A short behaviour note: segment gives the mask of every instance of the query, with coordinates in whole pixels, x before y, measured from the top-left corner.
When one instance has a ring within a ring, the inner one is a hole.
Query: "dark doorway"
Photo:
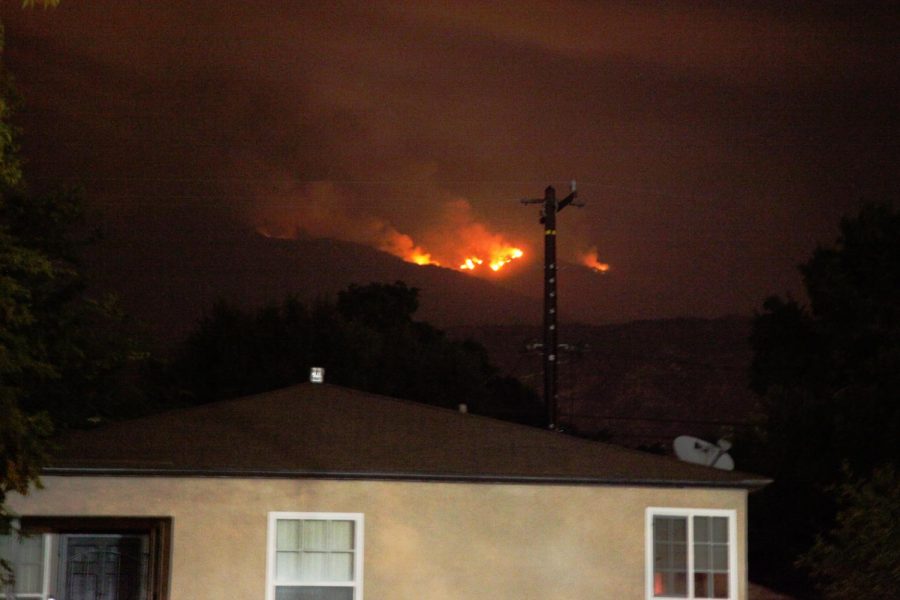
[[[61,600],[148,600],[147,587],[149,535],[107,535],[71,534],[61,536],[60,584]]]

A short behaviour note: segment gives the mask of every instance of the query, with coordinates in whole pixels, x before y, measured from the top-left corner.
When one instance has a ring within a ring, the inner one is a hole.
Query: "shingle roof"
[[[376,479],[654,485],[755,488],[768,483],[762,477],[687,464],[673,459],[483,417],[323,384],[303,384],[271,392],[174,411],[72,434],[65,438],[44,472],[48,475],[171,475]]]

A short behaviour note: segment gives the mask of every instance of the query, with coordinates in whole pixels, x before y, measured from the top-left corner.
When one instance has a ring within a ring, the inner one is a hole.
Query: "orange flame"
[[[493,271],[497,271],[509,263],[524,256],[524,252],[518,248],[511,248],[506,253],[502,254],[498,257],[493,258],[490,263],[490,267]]]
[[[428,265],[440,266],[440,263],[432,259],[431,254],[420,250],[417,250],[412,252],[409,256],[403,258],[407,261],[421,266]]]
[[[389,253],[399,257],[405,261],[413,263],[421,266],[428,265],[439,265],[440,263],[433,259],[432,255],[420,246],[415,244],[409,235],[401,233],[388,224],[380,226],[379,239],[376,240],[375,245],[378,249]]]
[[[610,270],[610,266],[608,263],[600,262],[598,259],[598,251],[596,246],[590,248],[587,252],[582,255],[581,260],[582,264],[597,273],[605,273]]]
[[[416,244],[409,235],[401,233],[391,226],[380,222],[375,222],[369,227],[375,234],[368,236],[373,247],[398,257],[407,262],[422,266],[428,265],[441,266],[441,262],[421,246]],[[494,246],[487,255],[473,254],[467,255],[457,269],[464,271],[477,271],[483,266],[488,267],[491,271],[496,272],[515,260],[522,258],[525,254],[522,249],[498,243],[493,239],[483,245]],[[256,231],[261,235],[268,238],[293,239],[297,237],[299,229],[291,233],[284,231],[275,231],[265,226],[257,226]]]
[[[484,262],[483,260],[477,257],[467,257],[464,261],[459,267],[460,270],[473,270]]]
[[[522,249],[491,229],[476,216],[467,200],[459,199],[446,201],[430,225],[420,228],[415,237],[399,229],[383,216],[361,214],[348,208],[354,207],[354,195],[332,183],[322,183],[291,187],[286,193],[292,197],[298,194],[305,199],[298,209],[295,202],[278,204],[258,216],[257,231],[267,237],[295,239],[301,236],[328,237],[367,245],[417,265],[443,265],[474,274],[492,275],[526,254]],[[281,206],[293,207],[285,214]],[[335,207],[349,209],[335,211]]]
[[[487,265],[492,271],[497,272],[512,261],[523,257],[525,252],[520,249],[515,247],[508,247],[495,250],[491,254],[489,258],[482,258],[478,256],[473,256],[467,257],[459,267],[460,270],[474,270],[478,267],[487,263]]]

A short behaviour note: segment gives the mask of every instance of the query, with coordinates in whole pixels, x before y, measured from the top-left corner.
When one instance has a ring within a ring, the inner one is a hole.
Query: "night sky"
[[[769,293],[802,293],[797,267],[819,243],[835,239],[839,218],[868,201],[896,200],[898,188],[898,10],[894,8],[826,8],[817,3],[683,2],[378,2],[65,0],[57,10],[20,11],[18,1],[2,3],[7,64],[25,105],[20,115],[30,179],[36,188],[57,181],[82,184],[92,205],[116,232],[136,240],[162,235],[188,252],[221,229],[244,226],[279,236],[302,234],[359,242],[403,256],[417,248],[449,267],[492,244],[521,247],[524,263],[537,266],[542,248],[536,207],[521,207],[519,198],[541,196],[549,183],[564,195],[572,178],[586,207],[560,213],[560,254],[574,263],[593,247],[617,284],[644,298],[639,313],[620,307],[627,318],[750,313]]]

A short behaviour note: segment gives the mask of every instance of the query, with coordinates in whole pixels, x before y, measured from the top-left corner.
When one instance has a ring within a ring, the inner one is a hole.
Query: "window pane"
[[[672,579],[672,583],[669,589],[667,590],[665,595],[679,597],[687,597],[687,572],[683,573],[675,573]]]
[[[654,540],[654,595],[665,596],[685,597],[687,590],[687,537],[686,518],[682,517],[659,516],[653,518]]]
[[[659,516],[654,518],[654,531],[656,540],[668,540],[685,541],[687,536],[686,517]]]
[[[43,552],[43,540],[41,535],[33,535],[28,537],[20,538],[18,542],[18,562],[41,563]]]
[[[671,522],[671,518],[661,517],[654,517],[653,522],[653,537],[654,541],[668,541],[670,536]]]
[[[354,523],[351,521],[330,521],[331,531],[331,550],[352,550],[354,541]]]
[[[727,543],[728,539],[728,522],[726,517],[715,517],[711,519],[712,523],[712,542]]]
[[[713,585],[714,589],[713,598],[728,598],[729,594],[729,588],[728,573],[718,573],[713,575]]]
[[[328,579],[330,581],[352,581],[353,577],[353,553],[331,553],[331,568]]]
[[[728,546],[717,544],[712,547],[712,556],[713,560],[712,564],[712,568],[717,571],[727,570],[729,568],[728,561]]]
[[[276,552],[276,579],[282,581],[286,581],[299,579],[300,570],[299,567],[299,558],[300,554],[297,552]]]
[[[694,517],[694,538],[695,542],[706,542],[710,540],[709,524],[710,518],[708,517]]]
[[[671,560],[668,566],[675,569],[686,570],[687,565],[686,544],[682,543],[673,543],[671,546]]]
[[[324,581],[328,580],[328,553],[322,552],[303,552],[300,561],[300,575],[299,579],[305,581]]]
[[[683,517],[671,517],[672,525],[672,535],[674,539],[687,541],[687,519]]]
[[[12,562],[14,558],[13,552],[14,534],[12,535],[0,535],[0,558],[7,561]]]
[[[327,538],[328,522],[320,520],[307,520],[302,522],[302,545],[304,550],[327,550]]]
[[[15,591],[22,594],[32,593],[37,594],[42,593],[43,577],[43,537],[39,535],[20,537],[16,534],[0,536],[0,557],[12,564],[16,580]]]
[[[296,520],[277,520],[276,550],[299,550],[299,532],[300,522]]]
[[[43,572],[42,565],[20,564],[15,569],[16,584],[15,586],[16,592],[21,594],[34,593],[38,594],[42,592],[42,576]]]
[[[276,587],[276,600],[353,600],[354,596],[354,592],[352,588],[335,587]]]
[[[705,544],[694,544],[694,568],[700,570],[707,570],[711,567],[709,555],[709,546]]]
[[[694,575],[694,590],[696,598],[711,598],[711,584],[709,574],[704,572],[696,572]]]
[[[687,577],[686,573],[662,572],[654,572],[654,596],[679,597],[686,597],[687,593]]]

